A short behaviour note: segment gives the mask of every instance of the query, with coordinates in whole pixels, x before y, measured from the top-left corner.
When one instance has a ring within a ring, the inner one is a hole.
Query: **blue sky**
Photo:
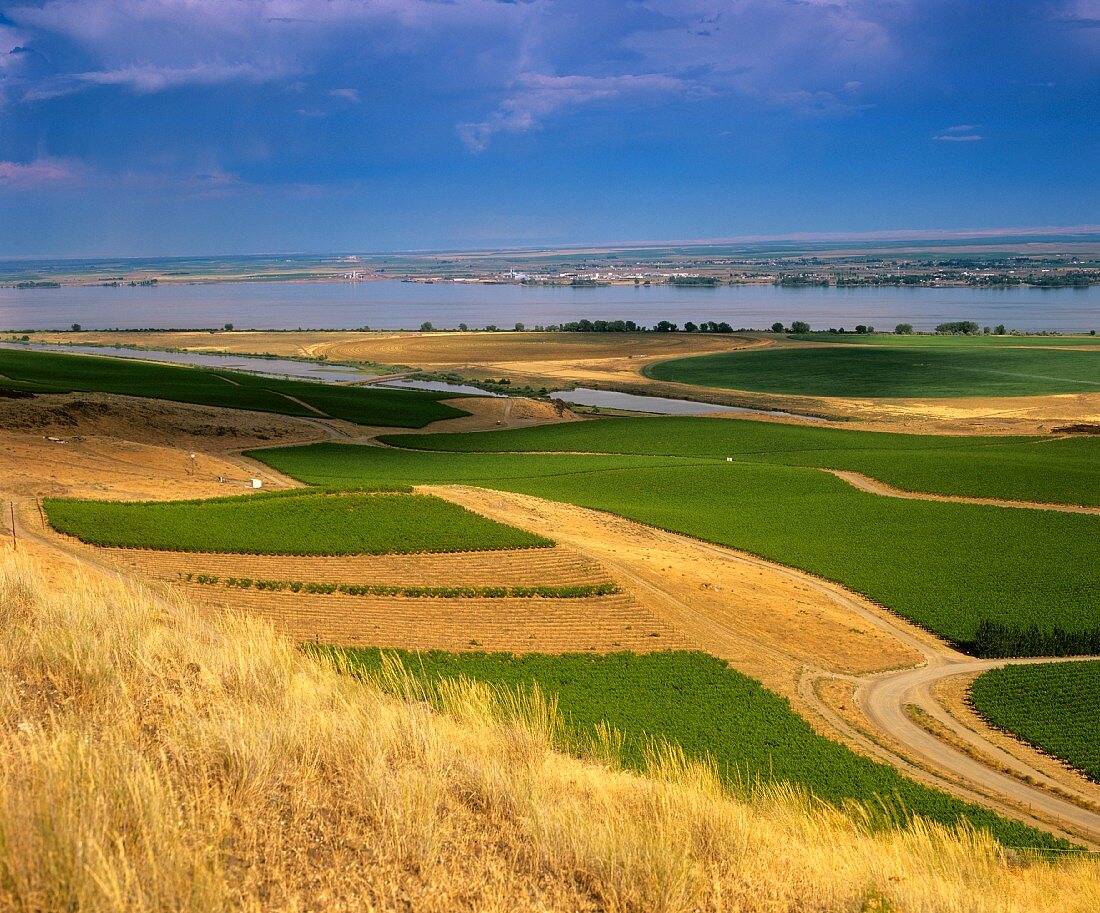
[[[661,0],[496,2],[487,0],[0,0],[0,256],[213,254],[270,251],[346,251],[716,238],[799,233],[1078,225],[1100,223],[1100,0],[866,0]]]

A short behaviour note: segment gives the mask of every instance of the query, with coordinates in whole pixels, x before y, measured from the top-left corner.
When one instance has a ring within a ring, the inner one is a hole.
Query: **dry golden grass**
[[[645,777],[565,756],[551,749],[557,719],[551,704],[536,695],[522,698],[459,683],[441,688],[435,710],[410,686],[402,698],[400,671],[392,671],[387,691],[310,659],[257,623],[240,617],[209,621],[184,602],[74,571],[65,592],[45,592],[39,566],[7,552],[0,568],[0,908],[25,911],[397,910],[834,911],[1087,911],[1100,905],[1100,867],[1081,859],[1053,865],[1013,860],[985,837],[928,827],[873,836],[832,810],[779,791],[741,802],[725,794],[713,772],[666,752]]]

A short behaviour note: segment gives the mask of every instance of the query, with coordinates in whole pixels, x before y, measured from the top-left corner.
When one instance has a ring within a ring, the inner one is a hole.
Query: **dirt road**
[[[956,720],[936,701],[931,687],[942,679],[1016,662],[1036,663],[1052,659],[977,660],[953,650],[937,638],[831,582],[739,552],[648,527],[608,514],[528,496],[461,486],[431,486],[425,490],[503,522],[537,530],[596,558],[636,591],[651,610],[692,642],[788,697],[819,728],[895,766],[912,777],[1031,824],[1055,829],[1095,848],[1100,847],[1100,790],[1045,774]],[[852,686],[859,718],[856,725],[821,696],[821,684],[832,681]],[[908,712],[914,704],[949,730],[957,747],[914,722]]]

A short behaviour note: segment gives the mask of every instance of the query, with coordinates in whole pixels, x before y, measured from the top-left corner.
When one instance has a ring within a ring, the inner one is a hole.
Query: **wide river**
[[[776,321],[806,320],[814,330],[867,324],[886,331],[903,322],[925,331],[944,321],[973,320],[983,326],[1004,324],[1009,330],[1079,332],[1100,328],[1100,285],[1084,289],[868,288],[798,288],[752,285],[699,288],[610,286],[585,288],[441,283],[410,283],[387,281],[351,283],[331,282],[306,283],[274,282],[117,287],[84,286],[38,289],[0,288],[0,330],[65,329],[78,322],[84,329],[209,328],[231,323],[238,329],[346,328],[415,329],[427,321],[440,328],[497,326],[506,330],[521,322],[528,327],[583,319],[631,319],[648,326],[664,318],[674,322],[727,321],[735,328],[766,328]]]

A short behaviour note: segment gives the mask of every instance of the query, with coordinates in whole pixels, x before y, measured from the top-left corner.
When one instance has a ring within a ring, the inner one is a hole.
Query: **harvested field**
[[[335,557],[314,557],[167,552],[151,550],[113,548],[97,550],[119,564],[152,577],[174,582],[189,573],[220,576],[249,576],[253,578],[338,581],[351,584],[409,586],[563,586],[599,583],[609,579],[609,574],[595,562],[570,549],[561,546],[541,549],[502,550],[490,553],[479,552],[420,554],[362,555]]]
[[[343,596],[261,592],[188,584],[186,591],[193,602],[222,611],[242,612],[269,622],[275,629],[299,642],[309,641],[340,646],[398,647],[414,650],[473,650],[561,652],[610,652],[620,650],[647,652],[683,647],[686,643],[665,623],[655,618],[628,594],[571,599],[516,598],[464,599]]]

